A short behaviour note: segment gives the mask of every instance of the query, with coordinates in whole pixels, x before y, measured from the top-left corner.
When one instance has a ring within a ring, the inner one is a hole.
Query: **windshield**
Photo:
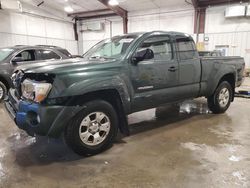
[[[2,61],[10,55],[14,50],[9,48],[0,48],[0,61]]]
[[[118,59],[122,58],[126,51],[130,45],[138,36],[136,35],[130,35],[128,36],[117,36],[110,39],[107,39],[100,42],[89,50],[84,56],[84,58],[91,59]]]

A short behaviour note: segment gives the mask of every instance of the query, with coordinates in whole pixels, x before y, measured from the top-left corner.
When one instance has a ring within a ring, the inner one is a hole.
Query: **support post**
[[[108,4],[108,0],[97,0],[100,2],[115,13],[119,16],[122,17],[123,21],[123,31],[125,35],[128,31],[128,15],[127,17],[128,13],[127,10],[125,10],[122,8],[118,6],[111,6]]]

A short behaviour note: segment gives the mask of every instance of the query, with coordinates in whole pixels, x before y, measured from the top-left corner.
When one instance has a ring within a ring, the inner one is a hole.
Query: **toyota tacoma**
[[[121,133],[128,135],[129,131],[127,119],[128,114],[168,104],[176,104],[188,99],[206,96],[209,109],[216,114],[225,112],[234,98],[235,87],[240,86],[242,82],[245,63],[242,57],[212,57],[200,58],[196,49],[194,41],[190,35],[177,32],[154,31],[145,33],[134,33],[118,36],[101,41],[84,54],[84,59],[78,61],[64,60],[60,63],[46,62],[25,66],[19,66],[12,76],[14,88],[10,89],[8,97],[5,102],[5,106],[18,127],[24,130],[30,135],[42,135],[52,137],[59,137],[63,135],[68,145],[77,153],[81,155],[93,155],[101,152],[110,147],[119,129]]]

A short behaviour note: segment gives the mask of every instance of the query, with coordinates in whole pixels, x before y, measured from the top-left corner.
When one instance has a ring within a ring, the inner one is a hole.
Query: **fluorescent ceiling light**
[[[119,3],[118,0],[109,0],[108,4],[112,6],[116,6],[120,4]]]
[[[64,7],[64,10],[67,12],[73,12],[74,11],[72,7],[71,6],[68,6]]]

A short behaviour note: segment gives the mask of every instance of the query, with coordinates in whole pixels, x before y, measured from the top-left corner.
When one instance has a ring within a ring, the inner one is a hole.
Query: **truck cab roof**
[[[121,36],[136,36],[134,35],[139,36],[143,35],[158,34],[164,34],[174,36],[181,36],[186,37],[190,37],[192,36],[186,33],[171,31],[151,31],[149,32],[135,32],[122,35],[118,35]]]

